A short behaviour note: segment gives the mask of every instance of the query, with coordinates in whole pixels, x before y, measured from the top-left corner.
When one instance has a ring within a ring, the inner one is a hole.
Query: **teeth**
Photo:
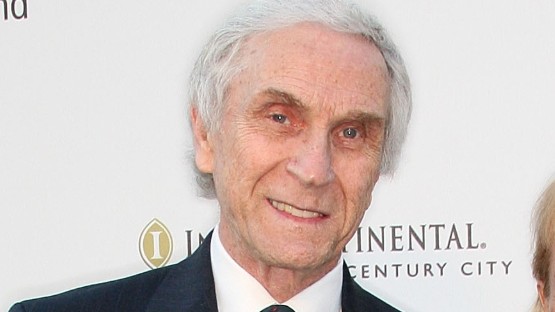
[[[322,217],[323,215],[319,213],[299,209],[287,204],[283,203],[273,200],[271,200],[271,204],[277,209],[281,211],[286,212],[294,216],[302,218],[313,218]]]

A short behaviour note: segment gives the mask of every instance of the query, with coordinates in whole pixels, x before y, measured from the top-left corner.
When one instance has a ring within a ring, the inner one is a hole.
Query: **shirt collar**
[[[260,311],[270,305],[277,303],[261,284],[252,276],[234,261],[222,245],[217,224],[211,242],[211,263],[213,272],[218,309],[222,312],[235,311]],[[322,278],[287,301],[281,304],[287,305],[296,311],[309,312],[326,312],[337,312],[341,310],[342,265],[342,259],[340,259],[335,267]]]

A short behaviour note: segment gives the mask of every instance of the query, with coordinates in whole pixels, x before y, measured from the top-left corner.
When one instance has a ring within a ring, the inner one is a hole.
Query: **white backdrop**
[[[203,42],[239,1],[162,1],[6,0],[7,10],[4,15],[4,1],[0,1],[0,189],[2,265],[0,269],[0,311],[22,299],[56,293],[76,286],[118,278],[149,269],[139,253],[139,238],[144,227],[155,217],[162,222],[173,237],[173,251],[169,263],[176,263],[188,254],[187,232],[196,248],[198,233],[206,234],[218,219],[217,203],[197,198],[187,157],[191,146],[185,115],[186,77]],[[415,108],[408,141],[398,173],[393,179],[382,178],[374,194],[374,201],[361,226],[359,241],[350,242],[345,255],[360,284],[405,311],[526,311],[534,301],[535,285],[530,272],[530,209],[548,179],[555,173],[555,35],[555,4],[552,0],[429,1],[373,0],[363,2],[387,27],[403,53],[413,81]],[[410,228],[425,235],[424,248],[409,240]],[[384,230],[384,251],[369,237],[369,228],[378,235]]]

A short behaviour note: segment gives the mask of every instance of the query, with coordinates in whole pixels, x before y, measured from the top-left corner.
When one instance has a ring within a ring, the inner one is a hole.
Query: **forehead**
[[[240,52],[244,69],[238,76],[235,86],[246,88],[253,94],[268,88],[290,91],[298,97],[320,103],[324,101],[340,104],[354,104],[364,106],[373,105],[384,106],[389,94],[389,83],[387,67],[380,51],[372,42],[360,35],[338,32],[317,23],[302,23],[280,29],[255,35],[246,42]]]

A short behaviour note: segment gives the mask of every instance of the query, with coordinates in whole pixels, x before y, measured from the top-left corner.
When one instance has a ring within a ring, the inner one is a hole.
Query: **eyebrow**
[[[385,121],[386,117],[372,113],[365,112],[357,110],[350,112],[346,114],[348,120],[349,119],[363,121]]]
[[[308,110],[308,107],[302,101],[292,94],[278,89],[273,88],[269,88],[262,92],[263,95],[268,95],[280,98],[286,105],[294,106],[298,107],[303,110]]]

